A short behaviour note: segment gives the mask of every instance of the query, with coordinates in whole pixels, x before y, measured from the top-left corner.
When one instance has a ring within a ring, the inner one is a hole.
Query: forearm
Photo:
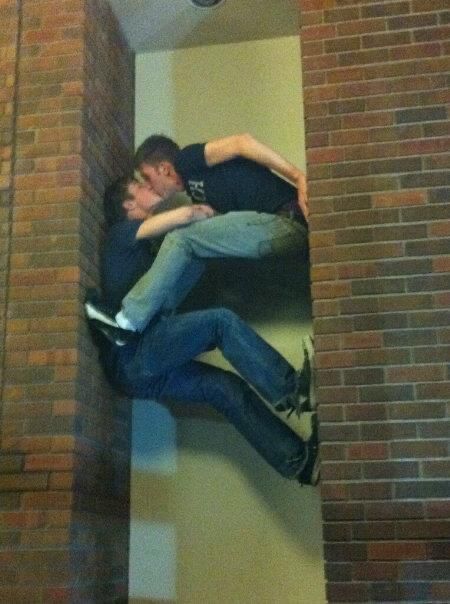
[[[188,206],[184,206],[152,216],[143,222],[137,232],[136,239],[149,238],[164,234],[177,228],[185,225],[212,217],[214,214],[214,210],[206,204],[196,204]]]
[[[241,155],[262,165],[279,174],[296,186],[300,177],[304,175],[301,170],[278,153],[265,144],[259,141],[250,135],[245,135],[242,144],[242,150]]]
[[[309,213],[307,183],[305,173],[268,146],[262,143],[249,134],[241,134],[210,141],[205,146],[205,160],[208,165],[211,166],[224,162],[239,156],[244,157],[257,163],[273,171],[288,181],[296,187],[298,192],[297,197],[298,205],[306,220],[308,220]]]
[[[232,136],[214,140],[207,143],[205,147],[205,160],[210,166],[241,156],[256,162],[278,173],[297,187],[299,180],[304,174],[300,169],[272,149],[249,134],[239,134]]]
[[[184,206],[182,207],[167,211],[161,213],[150,217],[143,222],[137,232],[136,237],[137,239],[150,238],[166,233],[176,228],[189,223],[192,215],[191,208],[190,206]]]
[[[309,221],[309,216],[308,193],[306,176],[304,172],[267,146],[250,136],[245,146],[248,152],[244,156],[254,160],[280,175],[293,184],[297,189],[297,203],[306,221]]]

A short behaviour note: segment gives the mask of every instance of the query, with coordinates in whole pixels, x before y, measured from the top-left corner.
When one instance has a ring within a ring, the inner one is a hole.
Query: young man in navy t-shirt
[[[142,331],[151,319],[164,309],[176,308],[197,281],[203,269],[204,259],[221,257],[258,258],[270,255],[298,254],[303,251],[306,258],[308,246],[307,228],[308,208],[306,181],[304,173],[265,145],[246,134],[219,139],[203,144],[194,144],[180,150],[177,144],[165,136],[155,135],[146,139],[136,151],[135,165],[155,193],[165,200],[177,192],[186,191],[194,203],[202,206],[210,219],[179,230],[177,211],[156,215],[147,227],[153,235],[167,233],[156,260],[152,267],[123,299],[121,310],[116,318],[122,328]]]

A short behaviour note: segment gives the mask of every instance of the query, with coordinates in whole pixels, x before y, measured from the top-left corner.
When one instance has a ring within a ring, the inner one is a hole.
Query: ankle
[[[138,331],[135,327],[128,319],[123,313],[123,311],[120,311],[116,314],[115,319],[118,325],[123,329],[131,331]]]

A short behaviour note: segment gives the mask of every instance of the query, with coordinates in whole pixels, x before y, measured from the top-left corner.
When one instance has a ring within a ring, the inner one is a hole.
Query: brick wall
[[[449,359],[450,245],[448,80],[449,6],[447,0],[300,0],[308,168],[311,202],[312,290],[320,408],[323,467],[322,487],[327,587],[329,602],[407,601],[412,602],[450,602],[449,521],[450,470],[448,443]]]
[[[15,0],[5,0],[0,3],[0,226],[0,302],[1,306],[0,323],[0,390],[3,383],[3,370],[5,335],[7,288],[9,265],[10,236],[12,213],[12,180],[13,140],[15,124],[15,86],[18,34],[18,19]]]
[[[2,209],[5,214],[2,243],[6,253],[2,265],[5,300],[5,354],[2,364],[2,419],[0,473],[0,602],[109,602],[127,594],[128,550],[128,503],[130,406],[115,398],[103,380],[84,322],[81,304],[86,286],[97,282],[99,237],[101,233],[101,197],[104,186],[114,175],[128,167],[133,146],[134,60],[121,36],[106,0],[26,0],[11,2],[0,1],[3,52],[1,62],[2,119]],[[20,39],[16,65],[14,32],[18,29]],[[10,172],[8,156],[15,158]],[[12,236],[8,242],[8,219]]]

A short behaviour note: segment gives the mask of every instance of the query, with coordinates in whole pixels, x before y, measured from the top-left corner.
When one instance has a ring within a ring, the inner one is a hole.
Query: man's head
[[[131,176],[124,176],[112,183],[105,191],[103,201],[105,218],[109,227],[118,222],[126,219],[131,220],[143,220],[149,217],[160,203],[163,199],[147,184],[141,183]]]
[[[184,185],[180,177],[175,170],[175,160],[180,148],[174,141],[167,137],[162,135],[152,135],[145,140],[138,148],[135,155],[135,167],[140,173],[144,180],[146,180],[155,192],[159,194],[163,199],[166,199],[176,192],[184,190]]]

